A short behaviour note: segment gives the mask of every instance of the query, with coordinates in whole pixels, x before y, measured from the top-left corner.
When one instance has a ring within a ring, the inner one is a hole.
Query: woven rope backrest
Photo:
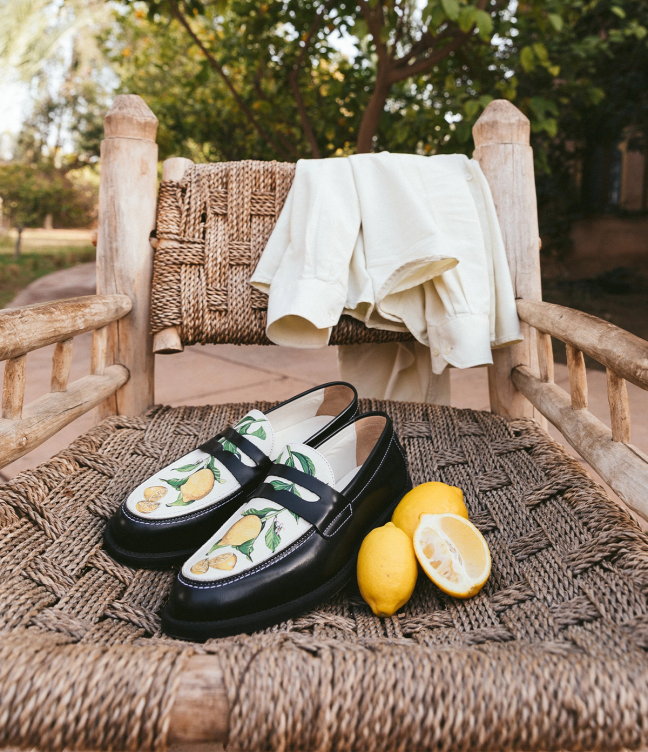
[[[296,166],[290,163],[242,161],[199,165],[191,167],[181,181],[162,181],[160,188],[157,227],[158,246],[155,254],[151,309],[151,328],[154,333],[172,325],[178,328],[183,345],[199,343],[272,344],[265,336],[267,304],[267,296],[251,287],[249,281],[275,225],[293,181]],[[332,333],[330,344],[351,344],[412,339],[407,335],[368,329],[354,319],[343,317]]]

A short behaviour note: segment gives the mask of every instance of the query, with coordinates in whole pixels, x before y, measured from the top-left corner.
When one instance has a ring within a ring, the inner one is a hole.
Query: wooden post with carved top
[[[102,294],[125,294],[132,300],[132,310],[127,316],[109,325],[106,342],[102,342],[101,353],[95,353],[94,364],[96,372],[116,362],[126,367],[130,375],[128,381],[99,407],[99,418],[114,414],[137,416],[154,402],[154,359],[150,329],[150,306],[153,251],[148,238],[156,223],[157,182],[157,146],[155,142],[158,120],[143,100],[137,95],[119,95],[104,119],[105,137],[101,146],[101,169],[97,250],[97,293]],[[103,363],[96,362],[100,354]]]
[[[475,147],[474,157],[480,164],[490,186],[499,220],[513,283],[515,297],[530,300],[542,300],[539,249],[539,235],[532,149],[529,144],[530,134],[530,121],[508,100],[495,100],[487,106],[473,128]],[[535,331],[522,321],[523,342],[509,347],[493,351],[493,365],[489,367],[489,386],[491,411],[510,419],[531,417],[543,422],[542,416],[515,386],[510,378],[514,367],[524,365],[537,373],[538,365]]]

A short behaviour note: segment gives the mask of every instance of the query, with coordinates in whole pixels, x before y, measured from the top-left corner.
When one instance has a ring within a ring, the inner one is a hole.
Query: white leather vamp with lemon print
[[[257,497],[246,502],[183,566],[182,574],[189,579],[202,580],[214,580],[238,574],[267,560],[287,547],[309,530],[313,526],[295,513],[274,502]],[[332,467],[326,458],[313,448],[303,444],[289,444],[280,454],[275,463],[294,467],[333,487],[337,485]],[[265,482],[279,490],[290,490],[306,501],[317,503],[318,497],[311,491],[277,476],[269,475]]]
[[[109,522],[104,533],[104,547],[113,557],[131,566],[163,566],[182,563],[239,508],[263,481],[284,446],[290,443],[315,444],[322,441],[347,423],[357,412],[357,393],[352,386],[342,381],[317,386],[264,411],[252,408],[232,426],[226,426],[209,439],[155,473],[137,486],[122,503]]]
[[[139,485],[128,497],[127,506],[130,512],[142,518],[159,519],[177,517],[191,511],[202,509],[230,495],[240,487],[239,483],[221,461],[201,449],[197,449],[180,458]],[[236,424],[234,430],[256,446],[272,459],[275,442],[272,424],[264,414],[257,410],[251,410]],[[225,438],[218,440],[225,450],[232,452],[243,464],[252,467],[255,462]]]

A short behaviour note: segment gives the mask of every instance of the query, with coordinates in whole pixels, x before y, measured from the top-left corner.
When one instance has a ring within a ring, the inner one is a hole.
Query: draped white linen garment
[[[327,345],[331,330],[343,312],[364,322],[367,327],[410,332],[428,352],[411,343],[340,347],[341,376],[348,372],[351,381],[362,382],[363,362],[372,397],[444,402],[449,400],[448,379],[438,379],[448,365],[463,368],[492,363],[491,348],[509,345],[522,339],[504,246],[489,186],[478,163],[462,155],[420,156],[384,153],[318,160],[300,160],[286,202],[250,283],[268,295],[267,336],[276,344],[300,348],[318,348]],[[369,373],[382,358],[382,375]]]

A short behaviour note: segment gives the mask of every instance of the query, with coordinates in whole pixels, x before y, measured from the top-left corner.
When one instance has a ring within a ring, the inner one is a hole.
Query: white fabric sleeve
[[[297,164],[295,178],[287,201],[251,281],[254,286],[269,294],[267,336],[276,344],[307,349],[326,346],[331,329],[337,322],[344,308],[347,295],[350,262],[360,229],[360,209],[349,159],[323,159],[319,160],[300,160]]]
[[[491,347],[496,348],[510,345],[523,339],[515,302],[514,291],[503,239],[490,187],[478,162],[474,159],[469,161],[468,166],[473,179],[470,186],[479,215],[483,233],[488,267],[491,295],[490,318],[490,333]]]

